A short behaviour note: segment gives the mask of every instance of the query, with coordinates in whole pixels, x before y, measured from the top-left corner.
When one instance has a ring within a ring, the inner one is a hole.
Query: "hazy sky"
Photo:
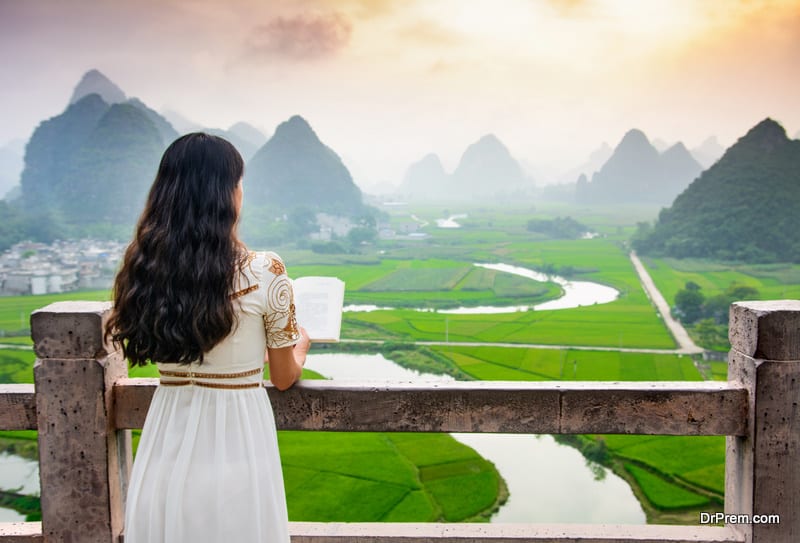
[[[158,110],[172,109],[203,125],[225,128],[243,119],[270,135],[278,123],[297,113],[305,117],[324,141],[338,152],[362,186],[399,181],[407,166],[429,152],[437,152],[452,171],[465,147],[491,131],[507,144],[514,156],[540,170],[556,172],[576,166],[604,141],[615,146],[629,128],[641,128],[649,137],[696,146],[712,134],[726,147],[767,115],[781,122],[792,136],[800,129],[800,0],[226,0],[118,0],[112,1],[0,0],[0,144],[14,138],[27,138],[39,122],[62,111],[83,72],[97,67],[129,94]]]

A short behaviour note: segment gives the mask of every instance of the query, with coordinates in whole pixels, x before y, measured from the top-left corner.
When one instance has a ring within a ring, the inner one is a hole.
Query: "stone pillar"
[[[31,314],[31,331],[37,358],[34,368],[37,413],[41,487],[42,531],[45,541],[72,543],[87,542],[107,543],[117,541],[122,530],[125,489],[130,462],[130,431],[116,431],[112,422],[113,397],[112,386],[114,381],[127,375],[127,366],[120,352],[114,352],[104,341],[103,330],[111,304],[99,302],[56,302]]]
[[[779,522],[738,525],[748,541],[756,543],[800,542],[800,422],[800,300],[738,302],[731,305],[729,335],[732,348],[729,355],[729,382],[748,388],[750,396],[750,408],[748,418],[748,436],[727,438],[725,513],[740,515],[779,515]]]

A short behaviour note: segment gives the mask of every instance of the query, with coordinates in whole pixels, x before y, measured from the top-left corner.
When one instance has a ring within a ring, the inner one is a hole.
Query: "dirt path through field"
[[[657,288],[651,277],[635,252],[631,251],[629,256],[640,279],[642,286],[650,299],[656,307],[666,325],[679,345],[678,352],[685,354],[703,353],[703,349],[695,344],[681,323],[672,317],[669,305]]]

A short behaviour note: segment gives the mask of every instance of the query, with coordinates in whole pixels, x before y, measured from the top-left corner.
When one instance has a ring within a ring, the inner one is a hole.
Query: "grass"
[[[279,444],[282,458],[290,520],[307,520],[349,522],[392,521],[461,521],[480,517],[493,509],[499,496],[500,478],[494,466],[448,435],[363,433],[279,432]]]
[[[446,434],[403,434],[296,432],[280,431],[278,435],[290,521],[392,521],[399,522],[484,520],[504,495],[504,486],[496,469],[474,451]],[[32,370],[35,354],[31,351],[15,349],[0,349],[0,382],[33,382]],[[0,432],[0,445],[4,450],[30,458],[37,458],[36,431]],[[157,378],[158,371],[155,365],[130,367],[130,377]],[[322,378],[315,372],[303,369],[303,379]],[[141,432],[133,431],[134,452]]]
[[[677,478],[720,495],[724,494],[724,460],[725,438],[720,436],[630,436],[614,435],[604,437],[609,450],[620,458],[651,466],[666,477]]]
[[[694,259],[652,258],[647,257],[643,260],[651,276],[668,303],[672,304],[678,291],[684,288],[687,281],[692,281],[699,285],[707,298],[722,293],[732,284],[751,286],[758,290],[760,299],[800,299],[800,265],[784,263],[772,264],[736,264]]]
[[[110,301],[110,293],[107,289],[98,291],[80,291],[58,294],[18,296],[10,296],[0,297],[0,330],[4,331],[6,335],[18,334],[22,336],[30,336],[30,314],[35,310],[54,302],[74,300],[93,301]],[[0,337],[0,343],[6,343],[9,338]]]
[[[343,324],[343,337],[366,337],[362,334],[351,336],[351,329],[366,326],[374,330],[372,339],[383,339],[384,330],[392,337],[400,337],[409,340],[473,342],[502,343],[527,343],[551,345],[580,345],[604,347],[620,347],[673,349],[677,346],[663,324],[651,307],[620,302],[572,309],[541,311],[526,311],[488,315],[459,315],[402,310],[359,313],[348,313]]]
[[[469,210],[462,229],[448,231],[425,227],[431,237],[423,241],[381,241],[360,255],[318,255],[304,250],[280,249],[291,275],[336,275],[347,283],[346,303],[371,303],[393,307],[443,307],[448,305],[521,304],[556,297],[558,287],[550,283],[536,283],[472,266],[473,262],[501,262],[569,274],[573,279],[597,281],[620,290],[620,299],[608,304],[557,311],[537,311],[492,315],[449,315],[403,310],[345,314],[343,336],[357,338],[502,342],[565,345],[564,349],[514,349],[495,347],[432,347],[432,354],[450,359],[459,370],[478,380],[697,380],[701,378],[690,358],[667,354],[641,354],[568,349],[570,345],[673,349],[675,344],[641,288],[623,244],[640,220],[651,220],[657,209],[585,210],[542,203],[542,209],[522,208],[501,213],[486,209]],[[501,484],[486,461],[447,436],[404,434],[328,434],[280,432],[290,514],[293,520],[449,520],[487,511]],[[655,507],[670,510],[708,505],[709,496],[720,496],[724,489],[724,438],[710,437],[602,435],[609,450]],[[707,297],[723,290],[733,282],[755,286],[764,298],[800,298],[800,265],[743,266],[696,260],[644,259],[649,271],[669,302],[688,279],[699,283]],[[0,299],[0,329],[8,334],[26,332],[30,310],[60,299],[108,300],[107,291],[51,296]],[[526,220],[543,214],[571,216],[607,236],[591,240],[549,241],[525,231]],[[23,363],[0,361],[9,378],[26,379],[29,357]],[[448,214],[438,206],[421,209],[417,216],[430,221]],[[712,378],[725,378],[727,368],[723,361],[706,365]],[[423,365],[436,358],[409,351],[404,362]],[[32,356],[4,349],[0,356]],[[397,214],[389,219],[399,225],[408,218]]]
[[[455,347],[435,346],[430,349],[451,359],[461,370],[477,379],[486,380],[576,380],[585,381],[608,380],[637,381],[672,380],[702,380],[690,357],[672,354],[658,354],[605,351],[589,351],[569,349],[529,349],[490,347]]]
[[[461,370],[479,380],[504,380],[657,381],[661,380],[694,381],[703,380],[691,357],[671,354],[653,354],[563,349],[525,349],[490,346],[480,347],[461,347],[435,346],[432,350],[452,360]],[[641,490],[644,497],[655,510],[689,509],[721,500],[724,493],[725,438],[717,436],[666,436],[604,435],[585,438],[603,440],[614,461],[622,463]]]
[[[633,477],[649,501],[660,509],[676,509],[696,507],[706,505],[711,501],[707,498],[677,486],[673,483],[665,480],[662,476],[630,464],[624,464],[625,468]]]

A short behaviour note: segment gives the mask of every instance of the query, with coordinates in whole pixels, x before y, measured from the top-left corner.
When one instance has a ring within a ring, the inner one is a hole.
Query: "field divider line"
[[[493,347],[535,349],[548,349],[555,350],[570,349],[586,351],[596,351],[653,354],[688,354],[684,349],[665,349],[620,347],[606,346],[572,345],[541,344],[525,343],[489,342],[424,341],[411,341],[389,340],[393,343],[400,343],[424,346],[482,347]],[[340,343],[385,344],[387,340],[359,339],[353,339],[341,338]]]

